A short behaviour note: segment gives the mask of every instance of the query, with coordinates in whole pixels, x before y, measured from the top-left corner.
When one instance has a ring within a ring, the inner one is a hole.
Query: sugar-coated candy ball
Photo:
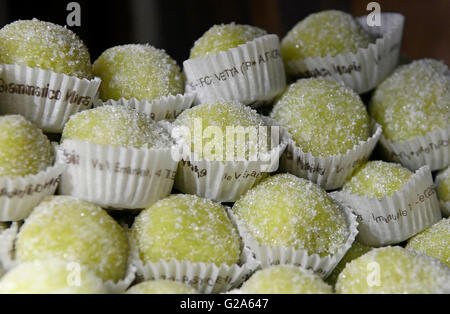
[[[238,232],[228,216],[223,206],[206,199],[191,195],[183,195],[173,195],[159,201],[138,215],[132,227],[132,234],[137,246],[141,260],[145,263],[155,263],[161,260],[168,260],[175,259],[181,261],[212,263],[217,265],[226,264],[231,265],[238,262],[241,254],[241,242]]]
[[[19,20],[5,26],[0,30],[0,63],[22,65],[34,68],[38,68],[81,78],[92,78],[92,66],[88,49],[80,38],[70,30],[62,26],[34,19],[32,20]]]
[[[361,48],[367,48],[370,42],[370,38],[358,22],[350,15],[344,12],[335,10],[330,10],[312,14],[301,21],[286,35],[282,41],[281,47],[283,57],[286,62],[293,60],[299,60],[311,57],[324,57],[329,56],[333,57],[342,53],[355,52]]]
[[[445,202],[449,202],[450,200],[450,167],[449,167],[443,171],[442,172],[441,176],[442,178],[437,187],[438,195],[440,200]]]
[[[299,80],[287,89],[276,102],[271,114],[271,117],[287,127],[297,145],[301,147],[304,152],[308,152],[315,156],[326,157],[345,153],[369,138],[370,134],[368,113],[360,97],[351,89],[339,83],[329,80],[317,78]]]
[[[182,132],[183,136],[187,136],[186,140],[190,141],[192,151],[208,159],[215,159],[224,157],[228,154],[233,153],[237,156],[241,154],[247,157],[252,153],[252,149],[257,148],[260,143],[263,142],[263,138],[258,135],[254,137],[246,135],[243,142],[239,142],[240,136],[228,136],[230,128],[235,127],[237,132],[239,127],[245,128],[250,127],[255,127],[258,132],[258,127],[266,125],[260,115],[254,110],[237,102],[231,101],[229,102],[219,102],[212,104],[203,104],[187,110],[181,113],[174,122],[174,126],[181,128],[186,127],[188,132]],[[227,151],[227,142],[231,140],[232,148],[234,148],[233,152]],[[222,154],[218,153],[220,149],[219,144],[222,148]],[[271,140],[269,135],[266,142]],[[195,144],[200,142],[202,145]]]
[[[400,67],[377,88],[371,101],[369,108],[370,115],[383,127],[383,135],[392,142],[402,142],[428,133],[440,128],[448,128],[450,121],[450,73],[448,68],[444,63],[430,59],[422,59]]]
[[[392,196],[395,191],[400,191],[413,174],[410,170],[401,166],[400,164],[390,163],[382,161],[371,161],[364,164],[357,169],[343,186],[343,190],[351,193],[356,194],[370,198],[376,197],[376,198],[381,199],[386,196]]]
[[[384,248],[374,249],[349,263],[341,273],[338,278],[336,286],[336,292],[343,294],[406,294],[439,293],[450,293],[450,269],[446,266],[438,261],[427,256],[414,253],[400,247],[386,247]]]
[[[95,276],[94,273],[79,264],[67,262],[55,259],[47,259],[36,261],[23,263],[18,265],[3,276],[0,281],[0,294],[103,294],[107,292],[102,280]]]
[[[187,285],[180,282],[165,280],[153,280],[151,281],[146,281],[133,286],[126,291],[127,294],[198,294],[198,292],[193,288]]]
[[[344,214],[339,207],[323,189],[309,181],[290,174],[279,174],[266,179],[248,191],[233,205],[233,210],[252,236],[262,245],[288,247],[307,250],[309,255],[317,254],[322,257],[335,254],[346,242],[350,233]]]
[[[160,148],[169,147],[171,143],[170,137],[167,131],[153,121],[146,115],[135,110],[122,106],[102,106],[89,110],[83,111],[72,116],[65,126],[62,136],[62,141],[67,140],[76,140],[103,145],[142,148]]]
[[[300,267],[281,265],[277,266],[272,266],[258,271],[248,280],[242,286],[241,291],[247,294],[332,294],[332,288],[327,284],[317,275],[311,271]]]
[[[13,177],[24,176],[44,171],[53,164],[54,151],[49,139],[45,136],[41,130],[23,117],[19,115],[7,115],[0,117],[0,176],[8,176]]]
[[[128,250],[128,241],[124,229],[99,206],[67,196],[53,196],[46,199],[35,208],[22,227],[18,235],[16,245],[16,256],[20,262],[57,258],[69,262],[77,262],[91,270],[99,277],[105,281],[111,280],[118,281],[124,278],[127,270]]]
[[[190,54],[190,58],[195,58],[210,55],[215,55],[222,51],[226,51],[229,49],[234,48],[251,41],[259,37],[266,35],[266,31],[254,26],[231,23],[230,24],[214,25],[195,42]]]
[[[413,250],[424,254],[440,260],[450,268],[450,218],[448,219],[444,219],[427,229],[418,234],[412,238],[408,240],[407,249]]]
[[[348,263],[370,251],[372,247],[367,246],[357,241],[355,241],[352,246],[338,264],[329,276],[327,277],[326,282],[334,286],[336,283],[339,275]]]
[[[153,47],[149,45],[137,44],[112,47],[107,50],[95,61],[93,66],[94,74],[102,79],[100,90],[100,98],[105,101],[109,99],[118,100],[121,98],[130,99],[135,98],[139,100],[151,101],[164,96],[180,94],[184,94],[184,82],[180,68],[177,64],[165,51]]]

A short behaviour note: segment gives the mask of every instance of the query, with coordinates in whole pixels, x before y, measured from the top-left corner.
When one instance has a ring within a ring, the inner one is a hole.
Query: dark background
[[[188,56],[194,41],[202,35],[213,24],[234,22],[255,25],[282,36],[300,20],[312,12],[328,9],[337,9],[349,12],[355,16],[367,15],[366,6],[371,0],[206,0],[83,0],[78,0],[82,10],[82,27],[70,27],[87,43],[94,61],[105,49],[116,45],[131,43],[149,43],[156,47],[164,49],[181,64]],[[432,57],[450,63],[450,0],[379,0],[383,12],[394,11],[404,14],[406,18],[403,47],[403,51],[406,56],[412,58]],[[43,20],[65,25],[68,12],[66,8],[69,0],[0,0],[0,27],[17,19],[30,19],[34,17]]]

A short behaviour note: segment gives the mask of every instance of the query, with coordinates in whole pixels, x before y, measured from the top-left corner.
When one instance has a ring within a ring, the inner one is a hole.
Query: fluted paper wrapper
[[[156,263],[150,263],[144,264],[139,257],[138,250],[133,240],[130,241],[133,243],[132,252],[133,264],[136,265],[138,276],[143,280],[169,280],[182,282],[196,289],[201,293],[214,294],[224,292],[239,286],[250,277],[252,273],[260,267],[260,263],[255,260],[249,249],[244,247],[238,264],[230,265],[224,264],[218,265],[211,263],[194,263],[185,260],[181,261],[174,259],[167,261],[162,260]]]
[[[381,26],[367,26],[367,16],[358,18],[357,20],[369,35],[377,38],[375,43],[371,43],[367,48],[360,48],[354,53],[346,53],[340,54],[334,57],[322,57],[293,60],[286,63],[287,72],[291,75],[298,77],[327,77],[344,83],[360,94],[370,91],[381,83],[397,66],[400,52],[404,22],[404,18],[401,14],[393,13],[383,13],[381,16]]]
[[[170,147],[163,149],[141,149],[107,146],[72,140],[65,140],[57,150],[57,162],[67,166],[61,178],[59,193],[63,195],[69,195],[113,209],[138,209],[145,208],[170,194],[174,182],[178,161],[173,160]]]
[[[450,216],[450,201],[447,201],[439,200],[440,204],[441,211],[443,216],[448,217]],[[444,179],[443,177],[443,173],[437,174],[435,186],[438,187],[440,182]]]
[[[261,180],[269,173],[277,170],[279,166],[279,160],[285,149],[291,137],[285,128],[280,127],[280,140],[279,144],[266,153],[263,157],[259,156],[257,161],[215,161],[197,158],[195,153],[183,156],[179,164],[175,182],[175,188],[180,191],[187,194],[192,194],[218,202],[234,202],[243,194]],[[274,125],[271,119],[267,119],[269,125]]]
[[[272,265],[292,265],[305,268],[311,270],[323,278],[325,278],[329,275],[351,247],[358,233],[356,216],[352,214],[351,209],[338,204],[341,208],[345,215],[346,221],[349,231],[349,236],[343,246],[333,255],[321,257],[317,254],[310,254],[306,249],[296,249],[293,247],[271,247],[260,244],[252,235],[247,228],[244,222],[239,219],[235,214],[230,213],[232,220],[236,224],[246,246],[252,251],[256,259],[260,262],[263,269]]]
[[[279,39],[277,35],[265,35],[254,40],[214,55],[210,55],[187,60],[183,64],[186,77],[186,91],[198,93],[196,103],[211,103],[221,100],[234,100],[246,104],[254,104],[267,102],[273,99],[286,88],[286,79],[283,61],[281,57]]]
[[[336,192],[335,197],[344,204],[350,207],[358,217],[359,225],[359,232],[358,241],[369,246],[385,246],[391,244],[396,244],[408,239],[439,221],[442,218],[436,193],[429,168],[426,166],[417,171],[400,190],[395,192],[392,196],[387,196],[380,200],[376,198],[369,198],[344,191]]]
[[[63,172],[65,167],[62,165],[56,165],[47,168],[46,170],[34,175],[29,175],[21,177],[0,177],[0,221],[4,222],[19,221],[27,218],[31,212],[46,196],[54,194],[57,187],[60,182],[60,177]]]
[[[122,98],[118,100],[108,100],[104,102],[97,100],[94,106],[115,105],[120,105],[132,108],[138,111],[146,114],[152,119],[156,121],[165,120],[173,120],[182,112],[192,106],[196,96],[194,93],[183,94],[164,96],[152,101],[141,101],[134,98],[129,100]]]
[[[14,247],[16,238],[19,230],[19,226],[17,222],[13,222],[9,228],[0,233],[0,272],[5,272],[9,270],[16,265],[14,258]]]
[[[281,170],[309,180],[317,184],[327,190],[333,190],[342,187],[346,181],[357,167],[369,159],[382,133],[381,126],[377,125],[373,127],[374,131],[372,136],[367,140],[362,142],[346,153],[328,157],[313,156],[311,153],[306,153],[291,140],[280,160],[280,168]]]
[[[17,65],[0,64],[1,71],[0,72],[0,114],[19,114],[31,121],[45,132],[50,133],[61,133],[70,116],[82,110],[91,108],[95,100],[101,81],[97,78],[91,80],[79,78],[37,68],[33,68]]]
[[[392,142],[382,135],[380,142],[388,159],[400,163],[404,166],[414,171],[426,165],[433,171],[442,169],[448,167],[450,164],[450,147],[449,143],[450,135],[450,127],[448,128],[441,128],[422,136],[418,136],[412,139],[402,142]]]

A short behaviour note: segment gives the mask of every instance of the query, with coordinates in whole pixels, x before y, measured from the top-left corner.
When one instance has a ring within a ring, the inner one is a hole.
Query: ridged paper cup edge
[[[17,235],[19,231],[19,225],[17,222],[13,222],[9,228],[0,233],[0,266],[5,272],[10,270],[17,264],[14,258],[15,242]]]

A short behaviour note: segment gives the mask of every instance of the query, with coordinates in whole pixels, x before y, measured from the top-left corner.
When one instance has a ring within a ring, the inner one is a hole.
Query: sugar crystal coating
[[[222,51],[226,51],[229,49],[234,48],[251,41],[259,37],[266,35],[266,31],[254,26],[231,23],[229,24],[214,25],[195,42],[193,47],[191,50],[190,58],[195,58],[210,55],[215,55]]]
[[[19,20],[5,26],[0,30],[0,63],[21,65],[38,68],[81,78],[92,78],[92,67],[89,53],[87,48],[80,38],[70,30],[62,26],[34,19],[32,20]]]
[[[338,264],[329,276],[327,277],[326,282],[331,285],[334,286],[336,283],[339,275],[346,266],[348,263],[357,258],[358,258],[368,252],[373,248],[368,246],[367,246],[357,241],[355,241],[352,246]]]
[[[77,114],[73,115],[65,126],[62,136],[62,141],[69,139],[104,145],[140,148],[163,148],[171,146],[171,140],[167,131],[153,121],[146,115],[135,110],[127,108],[123,106],[102,106],[89,110],[83,111]]]
[[[440,200],[445,202],[449,202],[450,200],[450,167],[447,168],[447,169],[442,172],[442,179],[439,183],[438,188],[437,186],[438,191],[438,195]]]
[[[395,191],[400,191],[413,174],[411,171],[403,167],[399,164],[391,163],[380,161],[371,161],[364,164],[356,170],[348,181],[343,185],[343,190],[356,194],[370,198],[377,197],[379,200],[386,196],[392,196]]]
[[[100,90],[100,98],[105,101],[109,99],[118,100],[121,98],[130,99],[135,98],[139,100],[144,100],[151,101],[160,97],[184,93],[184,83],[180,68],[172,58],[163,50],[157,49],[149,45],[136,44],[132,45],[117,46],[106,50],[93,64],[94,74],[102,79]]]
[[[286,35],[281,44],[282,54],[285,62],[304,59],[308,57],[324,57],[329,56],[333,57],[340,54],[350,52],[355,52],[360,48],[364,48],[368,47],[370,40],[369,36],[351,15],[337,10],[330,10],[312,14],[301,21]]]
[[[371,101],[369,108],[370,115],[383,127],[383,133],[385,137],[393,142],[402,142],[441,128],[448,128],[450,121],[450,73],[448,68],[444,63],[430,59],[422,59],[400,67],[382,83],[377,88]]]
[[[318,186],[307,180],[288,174],[279,174],[266,179],[251,189],[234,204],[233,210],[246,227],[252,236],[262,245],[288,247],[307,250],[309,255],[316,254],[322,257],[336,254],[339,249],[343,247],[349,236],[349,230],[343,213],[336,203],[329,197],[327,193]]]
[[[254,137],[250,137],[249,132],[245,137],[243,143],[239,143],[239,136],[227,136],[227,128],[232,127],[253,127],[257,128],[266,125],[260,115],[254,110],[237,102],[232,101],[228,102],[219,102],[211,104],[202,104],[185,111],[178,116],[174,123],[174,127],[185,127],[189,130],[189,134],[183,134],[190,138],[191,146],[192,151],[207,157],[214,158],[216,153],[216,145],[223,144],[223,156],[225,157],[227,153],[231,153],[227,149],[227,141],[230,140],[231,146],[234,150],[233,153],[237,156],[242,150],[247,158],[252,151],[264,139],[258,135]],[[208,135],[208,131],[217,131],[221,133],[216,132],[212,132],[213,135]],[[265,141],[269,146],[270,136],[267,136],[267,141]],[[200,142],[203,145],[195,145]]]
[[[282,265],[272,266],[259,271],[252,275],[252,277],[243,284],[241,291],[247,294],[332,294],[332,288],[322,280],[319,276],[308,270],[298,267]]]
[[[397,294],[450,293],[450,269],[438,261],[423,255],[413,253],[400,247],[386,247],[384,248],[374,249],[349,263],[341,273],[338,278],[336,289],[337,292],[343,294],[357,294],[361,293],[366,294],[388,294],[392,293]]]
[[[118,281],[124,278],[127,269],[128,249],[128,240],[122,227],[99,206],[67,196],[54,196],[46,199],[34,209],[32,213],[25,222],[19,233],[16,244],[16,257],[22,262],[55,258],[70,262],[77,262],[91,270],[99,277],[105,281],[109,280]]]
[[[0,281],[0,294],[105,294],[106,290],[101,280],[91,272],[84,267],[55,259],[47,259],[43,260],[23,263],[17,266],[3,276]]]
[[[45,171],[53,163],[54,151],[50,142],[40,129],[35,126],[23,117],[19,115],[8,115],[0,117],[0,176],[8,176],[13,177],[24,176],[32,174],[36,174],[41,171]]]
[[[408,249],[416,251],[440,260],[450,268],[450,219],[444,219],[410,239],[406,247]]]
[[[151,281],[146,281],[133,286],[126,291],[127,294],[199,294],[195,289],[180,282],[171,281],[167,280],[153,280]]]
[[[241,254],[241,243],[239,234],[227,215],[224,207],[217,203],[196,196],[179,194],[171,196],[159,201],[138,215],[132,227],[132,233],[137,245],[141,260],[145,263],[175,259],[180,261],[185,260],[193,262],[213,263],[217,265],[226,264],[231,265],[238,262]]]
[[[369,138],[370,134],[368,114],[360,97],[349,88],[339,83],[324,79],[314,78],[300,80],[290,86],[280,97],[276,102],[271,114],[271,117],[287,127],[296,143],[305,152],[309,152],[315,156],[327,157],[333,155],[343,154]]]

